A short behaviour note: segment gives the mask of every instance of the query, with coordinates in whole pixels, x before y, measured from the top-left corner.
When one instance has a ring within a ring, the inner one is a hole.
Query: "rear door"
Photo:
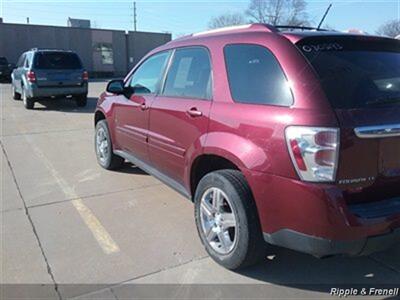
[[[361,37],[307,39],[302,41],[298,46],[309,60],[320,77],[323,88],[337,116],[341,129],[341,143],[340,158],[337,181],[346,188],[349,201],[374,201],[386,199],[400,195],[400,41],[392,39],[383,39],[359,36]]]
[[[162,93],[155,98],[150,110],[149,143],[149,153],[152,164],[160,171],[180,184],[183,185],[184,170],[186,165],[185,157],[191,156],[189,152],[193,151],[201,136],[207,132],[211,100],[211,64],[208,51],[205,47],[190,47],[175,50],[165,81]]]
[[[17,63],[17,65],[13,72],[13,83],[15,87],[18,92],[21,92],[21,86],[22,76],[25,71],[25,69],[24,69],[27,53],[25,53],[21,55]]]
[[[35,72],[37,80],[37,85],[40,87],[73,86],[81,85],[83,80],[82,76],[83,74],[83,66],[77,54],[72,52],[58,51],[40,51],[35,54],[32,68]]]

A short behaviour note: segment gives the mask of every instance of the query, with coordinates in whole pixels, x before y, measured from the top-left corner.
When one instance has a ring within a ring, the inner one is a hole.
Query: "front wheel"
[[[209,255],[219,264],[229,269],[234,270],[246,267],[254,264],[264,258],[266,245],[262,237],[262,233],[257,211],[250,189],[242,173],[237,170],[219,170],[211,173],[204,176],[199,183],[195,195],[195,214],[197,229],[202,242]]]
[[[110,170],[116,169],[122,166],[124,159],[114,154],[112,144],[111,138],[106,120],[101,120],[96,124],[95,135],[95,147],[97,159],[98,163],[104,168]]]
[[[23,102],[26,109],[33,109],[34,107],[34,99],[31,98],[27,96],[26,91],[24,87],[22,87],[22,96],[21,94]]]

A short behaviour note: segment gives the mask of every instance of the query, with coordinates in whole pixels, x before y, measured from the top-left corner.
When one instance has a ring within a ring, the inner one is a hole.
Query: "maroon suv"
[[[252,264],[262,258],[267,242],[321,257],[340,254],[363,255],[385,249],[400,240],[400,41],[394,39],[319,31],[280,31],[275,27],[263,24],[253,24],[195,34],[175,40],[151,52],[121,81],[111,81],[99,99],[95,116],[96,131],[95,144],[99,164],[106,169],[118,168],[127,160],[158,178],[194,202],[196,223],[201,240],[212,258],[227,268],[235,269]]]

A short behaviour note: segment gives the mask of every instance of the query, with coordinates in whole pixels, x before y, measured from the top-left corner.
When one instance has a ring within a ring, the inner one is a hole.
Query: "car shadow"
[[[122,166],[122,167],[116,170],[115,171],[115,172],[122,173],[140,175],[149,175],[148,173],[131,163],[129,162],[125,162]]]
[[[78,107],[74,99],[69,98],[49,99],[40,99],[36,101],[34,110],[53,111],[67,112],[76,113],[94,113],[96,106],[97,98],[93,97],[88,97],[87,101],[87,105],[84,107]],[[40,103],[40,106],[36,105]]]
[[[374,287],[385,286],[398,287],[400,284],[400,272],[388,266],[387,261],[398,264],[400,259],[397,255],[393,255],[393,248],[387,252],[379,253],[379,257],[386,256],[386,262],[384,264],[373,256],[357,257],[332,257],[321,259],[316,258],[310,255],[301,253],[278,247],[270,246],[268,250],[266,261],[260,264],[237,272],[237,273],[259,281],[281,286],[326,293],[330,293],[332,288],[345,287],[349,288]]]

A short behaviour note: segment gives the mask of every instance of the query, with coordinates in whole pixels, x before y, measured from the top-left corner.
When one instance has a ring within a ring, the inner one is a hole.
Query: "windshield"
[[[81,69],[82,67],[80,60],[75,53],[61,52],[42,52],[36,54],[35,57],[34,67],[37,69]]]
[[[0,57],[0,65],[8,65],[8,62],[6,58],[4,57]]]
[[[361,37],[349,39],[311,40],[302,41],[297,45],[312,65],[320,78],[322,86],[330,102],[334,108],[342,108],[347,109],[391,105],[400,105],[400,41],[383,40],[375,40]]]

